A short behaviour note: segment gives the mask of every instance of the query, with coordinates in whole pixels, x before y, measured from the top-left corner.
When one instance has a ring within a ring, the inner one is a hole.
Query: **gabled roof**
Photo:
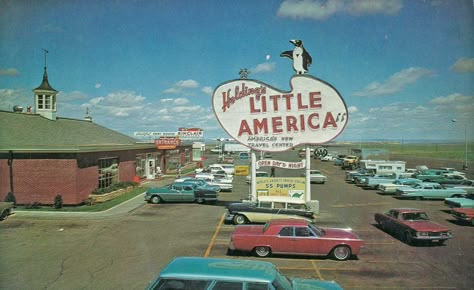
[[[52,120],[43,117],[38,114],[16,113],[4,111],[0,111],[0,151],[44,152],[83,152],[106,151],[155,148],[154,144],[149,144],[137,143],[136,139],[88,121],[75,119],[63,118],[59,118]]]

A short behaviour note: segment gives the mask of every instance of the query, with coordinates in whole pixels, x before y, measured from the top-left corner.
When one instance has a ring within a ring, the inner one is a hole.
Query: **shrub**
[[[132,186],[138,186],[138,183],[130,181],[125,181],[127,182],[121,182],[115,183],[109,186],[109,187],[96,189],[91,193],[94,194],[99,195],[109,193],[114,191]]]
[[[62,208],[63,204],[62,196],[59,194],[58,193],[55,197],[54,202],[54,208],[58,209]]]
[[[12,203],[16,204],[16,199],[13,193],[12,192],[8,192],[4,200],[6,202],[14,202]]]

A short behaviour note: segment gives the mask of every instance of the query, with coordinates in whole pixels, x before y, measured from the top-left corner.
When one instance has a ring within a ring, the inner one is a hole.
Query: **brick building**
[[[88,116],[83,120],[56,117],[56,96],[58,92],[50,86],[45,66],[42,84],[33,91],[35,100],[34,107],[23,112],[22,108],[15,106],[13,112],[0,111],[0,199],[4,199],[8,192],[13,192],[18,204],[26,204],[37,202],[44,204],[53,204],[55,195],[61,194],[64,204],[79,204],[85,201],[94,189],[107,187],[117,182],[133,181],[135,176],[151,179],[155,178],[157,165],[165,172],[171,161],[182,164],[189,160],[191,149],[184,146],[173,151],[159,150],[152,144],[139,142],[135,139],[92,122],[92,118]]]

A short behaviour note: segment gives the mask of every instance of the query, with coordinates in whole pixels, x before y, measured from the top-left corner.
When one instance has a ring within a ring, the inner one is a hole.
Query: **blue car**
[[[289,279],[279,272],[279,271],[272,263],[259,261],[232,259],[191,257],[178,257],[171,261],[148,286],[147,289],[151,290],[170,289],[216,290],[239,289],[262,289],[266,290],[275,289],[342,289],[340,285],[333,281],[325,281],[305,279]]]

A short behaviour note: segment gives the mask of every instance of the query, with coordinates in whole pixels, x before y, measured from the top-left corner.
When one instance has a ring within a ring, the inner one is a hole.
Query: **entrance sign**
[[[158,150],[159,149],[175,149],[180,145],[181,141],[179,138],[175,137],[160,137],[159,139],[155,139],[155,144]]]
[[[300,162],[289,162],[285,161],[273,160],[264,159],[262,160],[258,160],[256,163],[256,168],[258,169],[261,167],[272,167],[288,169],[301,169],[305,168],[305,159]]]
[[[281,152],[302,144],[324,144],[336,138],[345,128],[348,118],[348,113],[346,105],[343,99],[336,89],[327,83],[309,75],[294,75],[290,81],[291,91],[287,92],[276,89],[260,81],[243,79],[230,81],[222,84],[215,89],[213,96],[213,106],[214,112],[223,129],[235,140],[257,151]]]

